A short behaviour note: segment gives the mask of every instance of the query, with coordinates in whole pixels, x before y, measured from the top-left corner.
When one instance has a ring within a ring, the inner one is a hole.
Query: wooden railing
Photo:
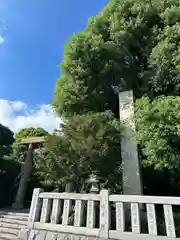
[[[28,228],[33,230],[54,232],[55,234],[59,234],[79,236],[85,236],[103,239],[118,239],[127,240],[131,239],[136,240],[152,239],[167,240],[177,238],[178,226],[180,230],[180,219],[175,225],[173,208],[176,206],[175,211],[177,216],[180,205],[180,198],[176,197],[163,197],[141,196],[109,195],[108,190],[103,190],[98,194],[61,193],[46,193],[39,189],[35,189],[33,194],[28,223]],[[160,232],[157,217],[161,216],[160,220],[164,233]],[[163,208],[163,215],[161,211]],[[130,225],[128,229],[128,224]]]

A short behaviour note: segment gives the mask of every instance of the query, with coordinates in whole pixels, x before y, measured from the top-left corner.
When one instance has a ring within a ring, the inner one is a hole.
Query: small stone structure
[[[32,171],[33,163],[33,152],[36,147],[40,144],[41,144],[46,141],[45,140],[44,137],[28,137],[30,138],[23,139],[20,144],[28,145],[28,150],[24,165],[23,170],[21,174],[21,178],[15,201],[13,204],[13,208],[18,209],[22,209],[24,206],[24,199],[26,194],[27,186],[28,188],[28,183],[30,179]]]
[[[161,197],[129,195],[113,195],[109,194],[108,190],[101,190],[99,194],[61,193],[49,193],[45,192],[41,189],[35,189],[33,195],[28,222],[29,235],[28,240],[67,240],[71,239],[75,240],[106,239],[133,240],[171,240],[176,238],[175,224],[173,214],[174,214],[172,205],[180,206],[180,197]],[[158,233],[158,229],[156,215],[156,205],[162,205],[164,213],[166,235],[161,237]],[[145,204],[146,209],[147,233],[141,233],[141,218],[139,208],[139,204]],[[130,203],[131,221],[131,230],[127,231],[125,223],[126,218],[124,214],[124,204]],[[68,224],[68,217],[74,201],[75,201],[75,210],[73,226]],[[115,214],[116,224],[113,230],[111,226],[112,211],[111,213],[112,205],[115,207]],[[99,207],[99,212],[95,206],[97,203]],[[86,217],[86,221],[83,222],[84,217]],[[100,224],[97,226],[97,221]]]

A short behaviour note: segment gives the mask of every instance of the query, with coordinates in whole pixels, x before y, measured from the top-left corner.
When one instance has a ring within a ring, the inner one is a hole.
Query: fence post
[[[41,200],[39,199],[39,195],[42,191],[43,193],[43,189],[37,188],[35,188],[33,192],[33,194],[31,204],[29,215],[27,227],[30,229],[32,229],[35,221],[38,221],[40,216],[41,204]]]
[[[97,203],[94,203],[96,202],[92,200],[88,200],[87,207],[87,218],[86,223],[87,223],[86,225],[87,227],[93,229],[91,228],[95,228],[96,222],[96,213]],[[93,194],[97,195],[99,192],[99,185],[98,187],[99,180],[97,178],[96,174],[91,174],[88,180],[86,181],[91,184],[90,193]]]
[[[100,193],[100,238],[108,239],[109,237],[109,232],[110,220],[110,216],[109,199],[109,191],[107,190],[101,190]]]

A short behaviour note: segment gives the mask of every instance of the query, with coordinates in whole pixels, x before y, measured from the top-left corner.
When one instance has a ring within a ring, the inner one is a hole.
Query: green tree
[[[144,97],[136,102],[136,116],[137,138],[138,142],[141,147],[141,162],[144,167],[154,167],[154,169],[165,169],[177,173],[180,169],[180,97],[176,97],[170,96],[167,97],[161,96],[152,101],[148,97]]]
[[[142,168],[142,176],[144,188],[144,193],[148,195],[173,196],[179,196],[180,192],[180,177],[179,173],[180,169],[180,104],[180,97],[175,97],[171,96],[165,97],[166,96],[161,96],[152,101],[148,97],[144,97],[136,102],[136,127],[137,131],[136,134],[137,140],[139,144],[139,153],[140,161]],[[164,188],[161,188],[163,184]]]
[[[116,188],[121,186],[121,174],[119,170],[121,165],[119,147],[120,136],[119,131],[119,125],[118,121],[114,120],[114,116],[109,112],[103,113],[90,113],[83,115],[77,115],[66,121],[62,124],[60,132],[54,136],[50,136],[47,142],[44,146],[45,148],[42,155],[38,159],[37,164],[38,172],[43,180],[60,189],[60,187],[69,181],[76,183],[76,186],[82,187],[91,173],[95,171],[98,176],[105,178],[107,185]],[[114,177],[115,173],[119,176],[116,180]]]
[[[0,125],[0,159],[3,158],[4,155],[8,155],[10,154],[12,149],[11,148],[12,143],[13,145],[14,140],[13,136],[14,134],[9,128],[1,124]]]
[[[116,117],[118,116],[118,101],[117,92],[128,89],[132,89],[136,98],[140,97],[145,93],[152,98],[161,95],[179,95],[180,93],[180,47],[179,43],[180,35],[180,2],[177,0],[163,0],[159,2],[155,0],[111,0],[109,4],[97,16],[90,19],[89,23],[84,31],[73,36],[65,48],[64,59],[61,65],[62,75],[57,82],[53,102],[54,107],[59,114],[65,116],[71,116],[75,114],[81,114],[90,111],[102,112],[106,110],[112,110]]]
[[[15,136],[15,141],[13,145],[13,154],[16,160],[24,161],[26,153],[27,153],[28,146],[26,145],[22,145],[21,143],[22,139],[24,139],[30,137],[37,137],[48,136],[49,133],[42,128],[38,127],[38,128],[29,127],[31,128],[25,128],[20,130]]]
[[[174,116],[171,107],[175,103],[172,97],[156,99],[159,96],[179,96],[180,92],[180,59],[179,55],[180,49],[179,41],[180,37],[180,2],[177,0],[163,0],[159,2],[155,0],[110,0],[110,3],[97,16],[90,19],[88,25],[84,31],[73,36],[65,47],[64,57],[61,67],[62,75],[57,82],[53,102],[54,109],[59,115],[71,121],[71,117],[75,115],[87,115],[91,112],[98,113],[108,111],[112,111],[115,118],[119,118],[119,111],[118,92],[121,91],[132,89],[134,93],[135,99],[141,99],[138,107],[137,118],[138,141],[140,146],[140,153],[143,167],[149,167],[155,169],[165,169],[169,172],[174,172],[179,163],[178,146],[178,135],[177,131],[178,123],[178,115]],[[161,120],[154,121],[149,113],[145,114],[148,108],[151,110],[157,108]],[[167,113],[163,118],[164,110],[163,105],[165,100]],[[167,118],[170,118],[175,125],[169,123]],[[142,98],[146,94],[148,98]],[[84,134],[82,129],[80,135]],[[149,120],[145,118],[149,115]],[[171,111],[168,117],[168,111]],[[175,109],[178,111],[177,105]]]
[[[12,152],[12,147],[11,147],[14,141],[14,136],[13,138],[14,133],[7,127],[1,124],[0,125],[0,192],[4,194],[1,195],[0,202],[0,207],[6,206],[9,204],[12,199],[12,189],[15,183],[15,181],[19,173],[19,164],[14,161],[11,156]]]

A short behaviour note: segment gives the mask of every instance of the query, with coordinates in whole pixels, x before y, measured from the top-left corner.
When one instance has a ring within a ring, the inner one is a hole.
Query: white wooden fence
[[[28,223],[28,228],[32,230],[29,239],[35,239],[35,233],[41,232],[42,236],[38,239],[72,239],[67,237],[73,235],[73,239],[89,239],[93,239],[97,238],[104,239],[139,240],[151,240],[155,239],[160,240],[168,240],[176,238],[176,228],[180,227],[180,223],[175,226],[173,211],[174,206],[180,206],[180,198],[176,197],[163,197],[120,195],[110,195],[107,190],[101,190],[100,194],[59,193],[46,193],[39,189],[35,189],[33,194]],[[164,213],[164,227],[166,236],[160,236],[158,233],[157,215],[156,208],[157,205],[161,205]],[[130,230],[126,230],[124,208],[124,204],[127,210],[127,202],[130,206],[131,224]],[[115,226],[113,230],[111,227],[111,218],[112,214],[110,205],[115,206]],[[69,215],[72,209],[74,205],[74,218],[73,225],[68,224]],[[147,233],[142,233],[141,229],[142,221],[143,223],[147,222]],[[141,211],[143,211],[146,217],[142,217]],[[51,235],[51,237],[47,238],[47,233]],[[46,230],[46,238],[43,235]],[[84,217],[86,218],[84,222]]]

